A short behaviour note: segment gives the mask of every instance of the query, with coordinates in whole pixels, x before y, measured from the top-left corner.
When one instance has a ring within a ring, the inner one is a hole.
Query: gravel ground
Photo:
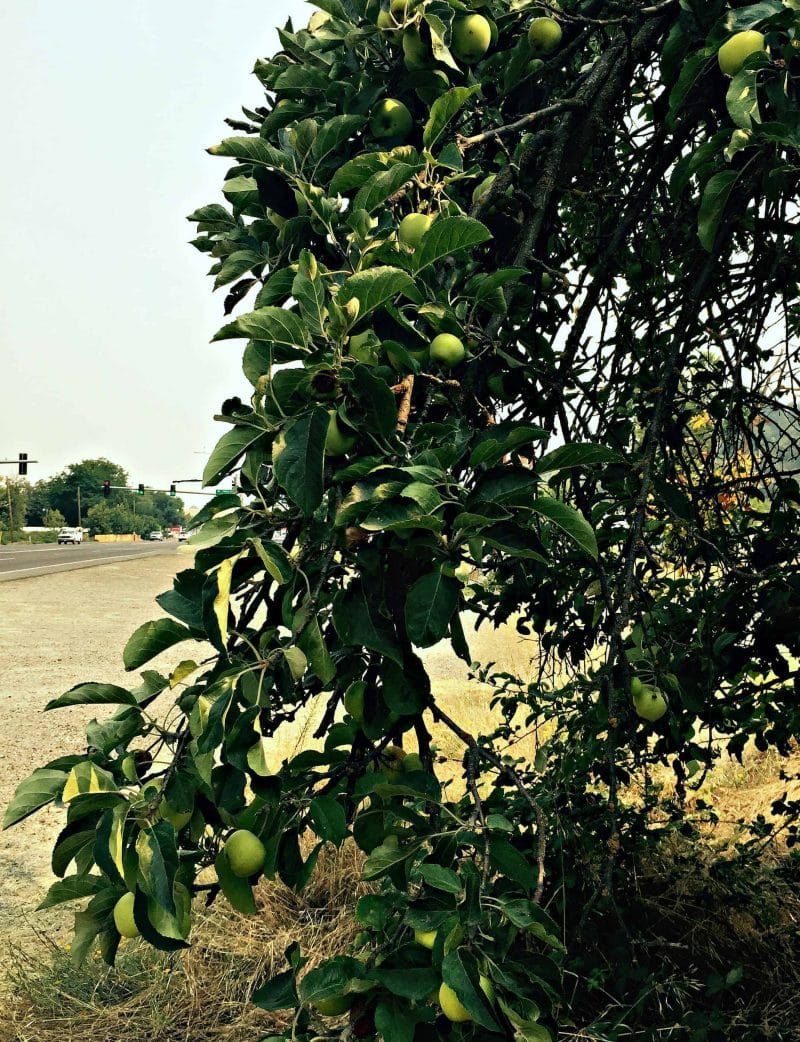
[[[45,703],[82,681],[92,680],[129,685],[135,680],[123,670],[121,652],[128,637],[139,624],[164,614],[152,599],[170,586],[174,573],[188,566],[186,547],[173,554],[0,584],[0,709],[3,725],[0,731],[0,807],[5,808],[19,782],[34,768],[59,755],[83,749],[85,723],[113,712],[91,707],[77,707],[42,713]],[[63,810],[47,808],[0,835],[0,942],[22,943],[35,930],[45,930],[56,939],[66,939],[71,929],[72,912],[59,909],[41,913],[33,911],[53,879],[49,860],[53,841],[64,823]],[[447,642],[423,653],[438,693],[466,727],[471,725],[462,714],[469,699],[479,717],[485,713],[485,700],[466,684],[468,669],[453,654]],[[512,630],[496,633],[485,627],[469,638],[474,658],[501,661],[504,668],[523,667],[529,648]],[[179,645],[159,657],[153,664],[163,673],[191,654],[188,645]],[[309,728],[298,729],[298,741],[306,741]]]

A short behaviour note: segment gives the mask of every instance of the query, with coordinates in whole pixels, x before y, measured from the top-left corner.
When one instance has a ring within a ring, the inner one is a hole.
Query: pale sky
[[[208,258],[187,245],[195,227],[184,218],[198,206],[223,199],[219,191],[229,160],[207,156],[205,148],[233,133],[222,120],[263,102],[263,90],[251,71],[256,60],[277,50],[276,27],[292,17],[297,28],[305,24],[313,9],[299,0],[28,0],[0,5],[0,109],[2,116],[0,291],[0,458],[16,457],[21,450],[41,462],[28,468],[33,482],[82,459],[103,455],[125,467],[132,482],[165,489],[174,478],[200,477],[206,456],[226,428],[211,419],[225,398],[249,393],[240,365],[242,341],[208,342],[225,320],[221,309],[226,289],[212,293]],[[0,474],[15,475],[16,468],[1,467]],[[187,506],[203,502],[188,496]]]

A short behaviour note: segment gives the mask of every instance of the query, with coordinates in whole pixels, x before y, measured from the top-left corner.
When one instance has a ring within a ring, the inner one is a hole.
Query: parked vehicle
[[[148,538],[151,541],[163,541],[164,539],[163,532],[159,530],[157,531],[153,531],[149,533]]]
[[[83,542],[83,529],[78,527],[61,527],[58,532],[57,541],[59,545],[71,544],[75,545]]]

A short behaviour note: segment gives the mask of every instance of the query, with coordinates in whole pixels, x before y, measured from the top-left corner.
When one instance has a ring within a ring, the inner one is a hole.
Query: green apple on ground
[[[398,230],[398,239],[401,244],[411,249],[416,249],[431,226],[434,220],[434,216],[415,212],[405,216],[400,223]]]
[[[434,946],[438,931],[436,930],[427,931],[419,930],[414,930],[414,936],[415,942],[427,949],[431,950]]]
[[[718,60],[720,69],[725,75],[732,76],[739,72],[746,59],[752,54],[761,51],[765,51],[765,39],[762,33],[752,29],[737,33],[718,49]]]
[[[373,113],[370,125],[371,132],[375,138],[406,138],[411,131],[413,124],[411,113],[404,103],[396,99],[388,98],[380,102]]]
[[[457,18],[453,25],[451,50],[456,58],[466,64],[474,64],[484,56],[490,46],[492,34],[490,22],[481,14],[472,14]]]
[[[429,349],[430,359],[447,368],[453,368],[462,362],[466,355],[466,351],[463,342],[457,337],[448,333],[441,333],[431,341]]]
[[[255,834],[248,830],[241,829],[232,833],[226,841],[224,848],[231,870],[236,877],[247,878],[260,871],[264,864],[266,856],[266,850],[263,843]]]
[[[550,54],[558,47],[562,38],[562,28],[555,19],[548,17],[540,17],[533,20],[528,31],[528,40],[531,47],[537,54]]]
[[[668,705],[667,701],[660,689],[652,685],[643,684],[641,690],[638,695],[633,695],[634,709],[639,717],[649,722],[656,722],[665,715]]]
[[[140,936],[140,932],[135,922],[133,914],[135,895],[129,892],[120,897],[116,903],[113,910],[113,917],[116,928],[122,937],[130,939]]]

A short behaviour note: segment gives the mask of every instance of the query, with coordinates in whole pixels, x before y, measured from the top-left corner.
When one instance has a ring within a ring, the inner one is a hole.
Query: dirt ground
[[[95,716],[102,718],[114,710],[78,707],[43,713],[44,704],[80,682],[91,680],[131,685],[136,679],[124,671],[121,655],[126,640],[138,625],[163,614],[153,597],[170,587],[174,573],[188,566],[186,547],[174,554],[0,584],[0,711],[3,725],[0,729],[0,807],[5,808],[19,782],[34,768],[54,757],[83,749],[85,724]],[[53,842],[64,821],[64,811],[50,807],[0,834],[0,945],[22,943],[35,930],[45,930],[52,936],[66,940],[71,930],[71,913],[60,909],[42,913],[33,911],[53,879],[48,861]],[[470,726],[473,707],[476,726],[486,717],[486,704],[476,685],[467,685],[468,668],[455,658],[447,642],[423,653],[436,684],[437,696],[449,702],[464,726]],[[471,654],[483,661],[496,660],[506,669],[521,668],[530,657],[530,646],[511,629],[498,634],[485,627],[470,636]],[[178,645],[155,660],[153,666],[164,672],[190,655],[187,645]],[[312,727],[299,727],[296,742],[305,741]]]

